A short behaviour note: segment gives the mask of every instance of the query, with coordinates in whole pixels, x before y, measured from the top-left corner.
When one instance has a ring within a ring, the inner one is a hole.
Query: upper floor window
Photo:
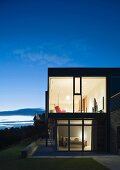
[[[106,112],[106,77],[50,77],[49,80],[49,112],[52,113],[67,113],[65,112],[72,113],[77,113],[86,112],[93,113],[93,112],[97,113],[102,112]]]
[[[82,77],[82,112],[106,112],[106,77]]]
[[[75,77],[75,94],[80,94],[80,77]]]
[[[49,80],[49,112],[53,113],[55,112],[62,113],[69,112],[73,112],[73,77],[50,77]]]

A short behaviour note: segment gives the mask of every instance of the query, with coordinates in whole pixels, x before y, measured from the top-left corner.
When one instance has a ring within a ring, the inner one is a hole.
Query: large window
[[[106,112],[106,77],[50,77],[49,80],[49,112],[52,113],[86,113],[84,112],[93,113],[99,113]]]
[[[82,77],[82,112],[94,112],[98,113],[99,112],[106,112],[106,78],[104,77]]]
[[[71,77],[56,77],[52,78],[53,77],[49,78],[49,112],[54,113],[58,113],[73,112],[73,78]]]
[[[62,151],[69,151],[67,150],[74,151],[91,151],[92,149],[91,145],[92,141],[92,120],[69,120],[71,121],[65,120],[58,120],[57,123],[57,150]]]

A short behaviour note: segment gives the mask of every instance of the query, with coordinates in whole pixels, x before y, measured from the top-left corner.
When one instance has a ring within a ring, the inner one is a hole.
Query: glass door
[[[67,151],[68,149],[68,126],[57,126],[57,150],[60,151]]]
[[[82,126],[70,126],[70,151],[82,151]]]
[[[91,141],[92,133],[92,126],[84,126],[84,151],[91,151],[91,143],[92,139]]]

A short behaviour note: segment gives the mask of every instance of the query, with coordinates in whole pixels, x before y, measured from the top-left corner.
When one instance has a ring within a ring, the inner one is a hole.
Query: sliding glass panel
[[[70,126],[70,150],[73,150],[78,151],[82,150],[82,126]]]
[[[74,111],[75,113],[80,112],[81,112],[81,95],[74,95]]]
[[[68,149],[68,126],[57,126],[57,150],[63,151],[67,151]]]
[[[60,113],[73,112],[73,78],[71,77],[50,77],[49,80],[49,112],[52,113]]]
[[[82,112],[94,112],[99,113],[106,112],[106,77],[82,77]]]
[[[80,77],[75,77],[75,93],[81,94],[80,93]]]
[[[92,130],[91,126],[84,126],[84,150],[86,150],[90,151],[91,149],[91,139],[92,133],[91,128]]]

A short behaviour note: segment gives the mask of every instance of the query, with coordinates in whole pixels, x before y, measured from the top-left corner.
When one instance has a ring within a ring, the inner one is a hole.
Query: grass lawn
[[[107,168],[98,163],[94,160],[91,158],[53,158],[55,159],[51,158],[33,158],[21,159],[20,156],[20,151],[23,146],[23,144],[22,144],[0,151],[0,170],[108,170]]]

